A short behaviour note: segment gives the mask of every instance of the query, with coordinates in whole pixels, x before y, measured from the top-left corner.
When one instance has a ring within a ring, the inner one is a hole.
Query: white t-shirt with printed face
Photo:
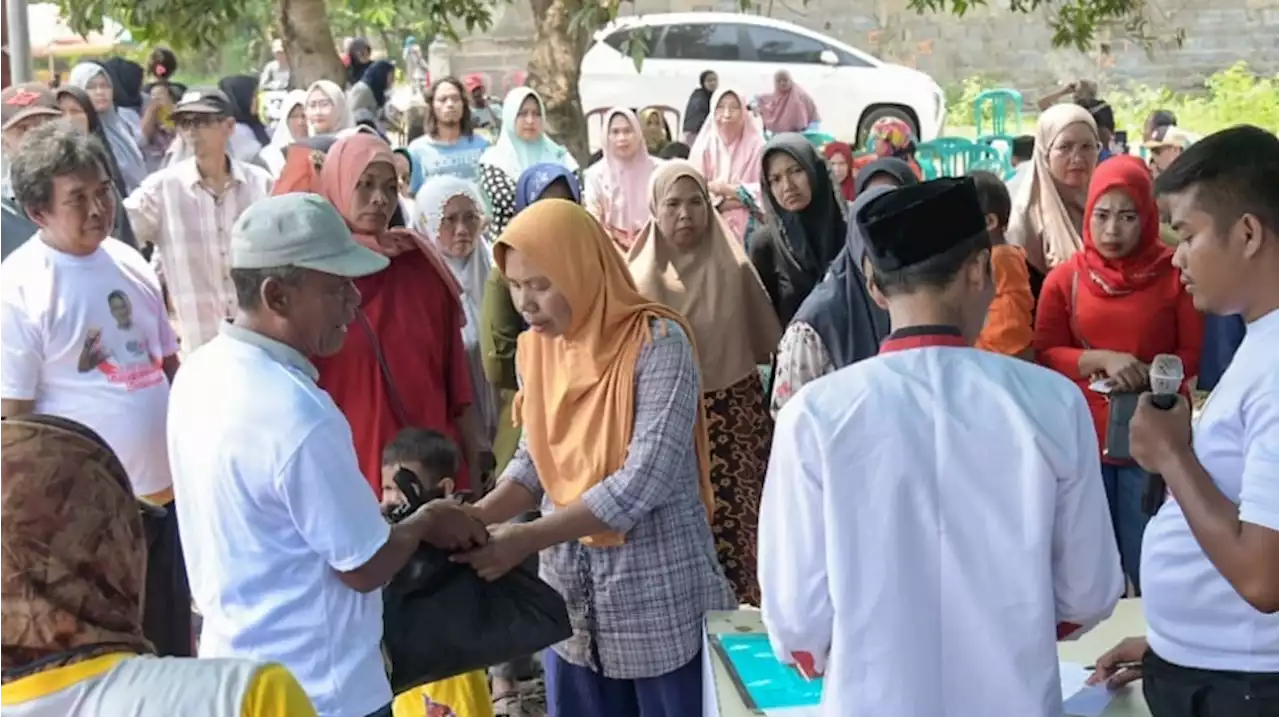
[[[156,274],[136,250],[110,237],[90,256],[73,256],[51,248],[36,236],[0,263],[0,350],[0,398],[35,401],[35,412],[62,416],[84,424],[102,436],[115,451],[128,473],[136,495],[147,496],[165,492],[171,485],[165,431],[169,386],[162,359],[177,352],[176,335],[168,321]]]

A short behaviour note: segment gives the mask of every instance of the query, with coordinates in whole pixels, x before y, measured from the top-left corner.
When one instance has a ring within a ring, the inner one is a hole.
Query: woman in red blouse
[[[1035,347],[1039,362],[1075,380],[1084,392],[1092,412],[1100,446],[1104,446],[1109,408],[1104,394],[1088,389],[1093,380],[1108,379],[1114,391],[1139,391],[1147,389],[1149,364],[1157,354],[1170,353],[1181,357],[1187,377],[1196,375],[1203,336],[1203,318],[1181,285],[1180,276],[1171,263],[1172,251],[1159,240],[1159,219],[1149,171],[1136,157],[1119,156],[1099,165],[1090,183],[1084,217],[1083,250],[1049,272],[1037,305]],[[1104,452],[1102,471],[1124,570],[1137,589],[1142,534],[1148,519],[1140,504],[1148,476],[1136,463],[1108,458]]]
[[[398,181],[389,145],[372,134],[358,133],[336,142],[328,152],[319,179],[320,193],[342,214],[357,241],[391,258],[388,269],[355,281],[362,298],[360,316],[349,328],[345,345],[337,355],[316,360],[320,386],[330,394],[351,425],[361,469],[376,494],[381,495],[381,453],[388,442],[407,425],[437,430],[451,438],[462,450],[465,463],[456,479],[459,489],[471,489],[473,473],[480,465],[478,450],[479,423],[472,408],[472,390],[461,330],[463,319],[458,286],[438,256],[422,237],[402,228],[388,228],[398,202]]]

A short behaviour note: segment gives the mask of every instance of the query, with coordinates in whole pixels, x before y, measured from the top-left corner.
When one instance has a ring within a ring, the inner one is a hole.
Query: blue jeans
[[[1140,595],[1139,568],[1143,535],[1149,518],[1143,509],[1142,498],[1150,475],[1136,464],[1111,464],[1104,462],[1102,466],[1102,475],[1113,527],[1121,559],[1123,571]]]

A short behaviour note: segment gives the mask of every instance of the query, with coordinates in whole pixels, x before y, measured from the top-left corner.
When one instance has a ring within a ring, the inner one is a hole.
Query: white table
[[[1111,617],[1077,640],[1059,643],[1059,656],[1061,660],[1090,665],[1104,652],[1126,637],[1145,635],[1146,627],[1140,599],[1128,599],[1120,601]],[[710,714],[703,717],[758,717],[758,714],[745,705],[718,653],[711,649],[707,654],[713,676],[712,683],[704,685],[704,690],[714,690],[715,700],[719,707],[719,715]],[[707,615],[707,630],[709,634],[764,632],[758,610],[741,609],[736,611],[715,611]],[[1139,681],[1120,689],[1102,717],[1149,717],[1150,713],[1141,694],[1141,682]]]

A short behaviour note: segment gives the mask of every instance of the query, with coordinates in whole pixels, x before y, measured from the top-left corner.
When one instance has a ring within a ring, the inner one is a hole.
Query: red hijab
[[[406,228],[389,228],[377,236],[358,232],[354,227],[350,212],[360,178],[370,165],[381,161],[394,168],[392,151],[385,141],[371,133],[357,132],[335,142],[327,154],[319,176],[318,193],[331,203],[345,219],[356,241],[362,245],[386,256],[393,257],[413,249],[423,251],[461,306],[460,299],[461,289],[453,275],[436,251],[423,237]]]
[[[855,192],[854,183],[855,166],[852,149],[846,142],[830,142],[824,146],[824,155],[828,160],[837,155],[844,158],[847,168],[846,178],[840,183],[839,188],[842,197],[847,201],[853,201]]]
[[[1173,251],[1160,240],[1160,221],[1150,171],[1138,158],[1121,154],[1099,164],[1093,175],[1089,186],[1083,225],[1083,249],[1070,259],[1077,271],[1085,272],[1091,280],[1083,283],[1099,296],[1117,296],[1139,291],[1175,269],[1171,262]],[[1122,189],[1134,202],[1140,225],[1140,237],[1134,249],[1125,258],[1106,259],[1097,249],[1091,233],[1091,219],[1097,200],[1113,189]]]

